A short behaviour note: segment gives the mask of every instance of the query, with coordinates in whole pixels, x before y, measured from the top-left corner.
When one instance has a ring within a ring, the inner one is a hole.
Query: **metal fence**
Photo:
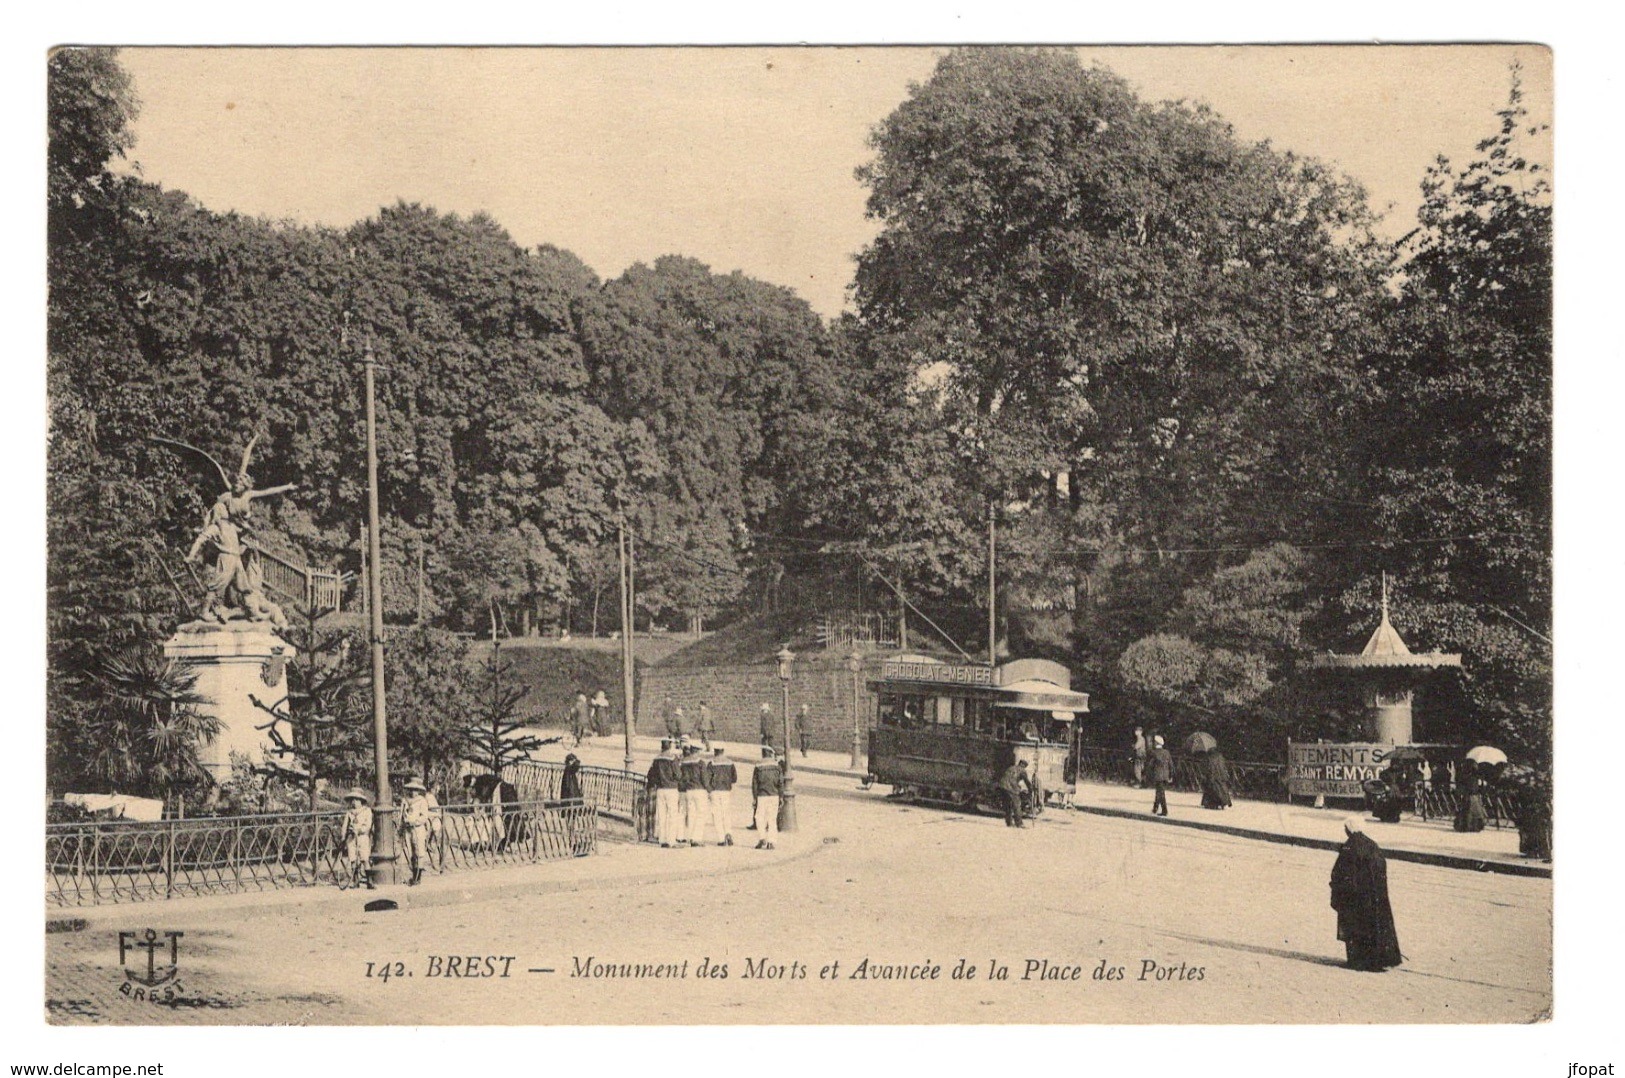
[[[1284,764],[1227,762],[1233,794],[1252,800],[1288,801]],[[1080,746],[1078,756],[1078,780],[1125,784],[1133,779],[1132,758],[1121,750],[1092,746]],[[1419,819],[1452,819],[1458,811],[1461,797],[1452,788],[1431,786],[1416,788],[1410,803],[1411,810]],[[1487,787],[1480,793],[1490,827],[1499,828],[1517,827],[1516,799],[1502,791]],[[1194,791],[1199,789],[1200,764],[1190,756],[1179,755],[1174,757],[1174,780],[1168,785],[1175,789]]]
[[[69,907],[339,883],[351,877],[343,858],[341,811],[155,822],[97,821],[51,824],[46,827],[46,898],[49,906]],[[449,806],[440,809],[431,824],[430,867],[445,872],[500,865],[532,863],[587,855],[597,848],[597,814],[588,805],[560,805],[535,800],[496,807],[480,804]]]
[[[597,827],[596,813],[587,805],[531,800],[497,806],[479,803],[449,806],[440,810],[438,819],[431,821],[430,858],[442,872],[500,865],[530,863],[589,855],[596,849]]]
[[[1430,786],[1418,786],[1413,792],[1413,810],[1418,817],[1424,820],[1436,818],[1454,818],[1460,806],[1460,796],[1453,789]],[[1497,829],[1517,826],[1516,799],[1502,792],[1491,789],[1479,791],[1489,825]]]
[[[329,812],[163,821],[150,823],[116,821],[48,824],[46,828],[47,903],[59,906],[78,906],[210,894],[265,890],[330,882],[343,878],[340,812]]]
[[[644,776],[623,770],[584,766],[579,771],[582,787],[583,803],[594,812],[610,836],[650,842],[653,838],[653,800],[647,794]],[[509,765],[503,772],[504,780],[514,785],[521,800],[558,801],[564,768],[562,763],[529,761]]]
[[[1252,800],[1287,801],[1284,764],[1237,761],[1226,761],[1233,794]],[[1130,756],[1121,750],[1092,746],[1080,746],[1078,752],[1078,780],[1128,785],[1133,779],[1133,762]],[[1190,756],[1178,755],[1174,757],[1174,776],[1170,788],[1193,791],[1199,789],[1200,764]]]

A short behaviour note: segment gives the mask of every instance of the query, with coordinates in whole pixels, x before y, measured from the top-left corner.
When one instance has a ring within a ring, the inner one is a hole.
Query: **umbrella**
[[[1189,736],[1184,743],[1185,751],[1191,754],[1198,754],[1211,751],[1217,747],[1217,740],[1211,735],[1204,732],[1196,732]]]
[[[1419,750],[1411,747],[1402,747],[1389,752],[1384,758],[1384,762],[1388,764],[1397,764],[1424,761],[1426,756]]]
[[[1508,758],[1502,750],[1488,746],[1477,746],[1466,753],[1466,759],[1478,764],[1490,765],[1507,763]]]

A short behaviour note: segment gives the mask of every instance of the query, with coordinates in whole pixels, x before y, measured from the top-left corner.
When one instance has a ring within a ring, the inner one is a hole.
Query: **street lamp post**
[[[864,657],[861,651],[854,649],[847,657],[846,664],[851,676],[852,741],[849,768],[857,769],[861,751],[862,731],[862,717],[860,712],[859,681],[864,663]]]
[[[796,657],[786,644],[776,655],[778,676],[781,680],[782,696],[784,742],[785,750],[782,758],[783,776],[783,788],[780,801],[777,826],[779,831],[789,833],[797,830],[797,821],[793,783],[793,764],[790,750],[791,740],[790,683],[793,673],[793,663]]]
[[[375,768],[374,830],[370,876],[374,885],[398,883],[395,810],[390,789],[385,691],[383,608],[381,589],[381,549],[379,523],[375,387],[375,357],[369,340],[364,349],[367,478],[368,482],[367,580]]]

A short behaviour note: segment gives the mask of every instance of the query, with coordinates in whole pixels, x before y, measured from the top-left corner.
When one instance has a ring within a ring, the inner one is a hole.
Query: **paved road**
[[[618,878],[540,893],[521,884],[487,887],[470,874],[468,899],[368,915],[354,902],[293,903],[259,911],[203,905],[171,924],[158,905],[129,910],[129,920],[48,937],[47,993],[53,1021],[283,1023],[486,1023],[1057,1022],[1521,1022],[1550,1008],[1551,881],[1393,863],[1389,875],[1406,965],[1380,976],[1345,971],[1326,899],[1330,853],[1053,810],[1019,833],[994,818],[895,804],[840,779],[802,775],[801,831],[770,855],[744,846],[667,851],[621,846],[574,869],[599,865]],[[193,1004],[175,1009],[119,997],[116,928],[184,929],[183,980]],[[447,978],[447,956],[498,956],[476,971],[508,969],[509,977]],[[594,977],[623,964],[676,966],[680,979]],[[934,980],[853,979],[862,961],[908,975],[938,970]],[[701,962],[727,966],[727,978],[699,977]],[[398,961],[411,977],[365,976]],[[562,869],[546,865],[522,871],[540,882]],[[977,972],[974,980],[952,978],[961,957]],[[989,979],[992,961],[1008,968],[1008,980]],[[1095,980],[1102,962],[1122,979]],[[737,791],[743,820],[749,793]]]

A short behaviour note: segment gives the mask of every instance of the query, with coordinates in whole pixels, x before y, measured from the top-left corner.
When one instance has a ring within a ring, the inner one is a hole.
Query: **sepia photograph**
[[[1543,1026],[1554,1019],[1554,864],[1584,853],[1554,808],[1553,51],[1538,42],[1400,45],[533,47],[59,47],[40,57],[47,93],[44,747],[44,893],[42,1022],[52,1026]]]

